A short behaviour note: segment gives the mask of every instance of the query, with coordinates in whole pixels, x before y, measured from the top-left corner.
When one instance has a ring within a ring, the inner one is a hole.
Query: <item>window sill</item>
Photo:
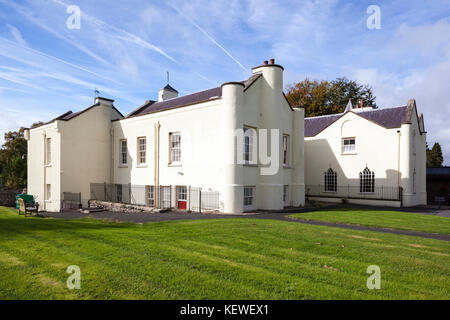
[[[347,155],[357,155],[356,151],[355,153],[342,153],[340,154],[344,156]]]
[[[180,163],[170,163],[169,162],[168,167],[182,167],[182,164]]]
[[[248,167],[259,167],[259,165],[258,164],[248,163],[244,163],[243,166]]]
[[[53,166],[53,164],[51,163],[49,164],[47,164],[43,167],[48,168],[49,168]]]
[[[149,167],[145,164],[140,164],[142,165],[137,165],[136,168],[145,168]]]
[[[283,168],[286,169],[293,169],[293,167],[289,165],[283,165]]]
[[[128,165],[119,165],[118,168],[128,168]]]

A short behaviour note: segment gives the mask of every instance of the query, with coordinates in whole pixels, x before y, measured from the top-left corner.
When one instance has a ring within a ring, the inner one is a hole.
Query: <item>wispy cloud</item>
[[[172,7],[175,11],[188,21],[197,29],[203,34],[218,47],[229,57],[235,62],[237,63],[239,67],[241,67],[247,74],[249,71],[249,69],[243,66],[241,62],[240,62],[227,50],[220,44],[208,33],[201,27],[192,19],[188,16],[186,15],[170,2],[167,2],[168,5]]]
[[[27,46],[26,42],[25,41],[22,36],[21,32],[15,27],[11,25],[7,24],[8,28],[9,28],[12,35],[16,41],[18,43],[22,46]]]

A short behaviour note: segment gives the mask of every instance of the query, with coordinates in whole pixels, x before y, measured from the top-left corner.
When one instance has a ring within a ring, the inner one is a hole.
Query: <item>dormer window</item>
[[[352,137],[354,138],[343,138],[342,141],[342,154],[355,154],[356,152],[356,138]]]

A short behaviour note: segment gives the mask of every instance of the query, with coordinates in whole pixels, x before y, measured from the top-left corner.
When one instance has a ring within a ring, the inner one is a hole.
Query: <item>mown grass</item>
[[[291,215],[292,218],[315,221],[322,221],[340,223],[359,225],[363,226],[391,228],[396,229],[417,231],[431,233],[450,234],[450,218],[416,213],[412,213],[396,211],[381,211],[354,209],[334,209],[330,210],[303,213]]]
[[[450,242],[421,238],[307,225],[273,220],[239,219],[162,222],[143,225],[116,223],[94,220],[60,220],[18,217],[13,210],[0,207],[0,299],[450,299]],[[66,289],[67,269],[71,264],[81,267],[81,290]],[[366,271],[371,264],[381,268],[381,290],[368,290],[366,286],[368,275]]]

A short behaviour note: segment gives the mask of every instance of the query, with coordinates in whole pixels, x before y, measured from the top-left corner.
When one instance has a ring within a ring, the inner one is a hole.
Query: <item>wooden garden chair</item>
[[[34,213],[38,214],[38,205],[36,202],[34,206],[30,206],[28,207],[26,206],[30,204],[25,204],[24,200],[20,198],[18,200],[19,207],[18,211],[19,215],[23,213],[26,218],[28,212],[29,213],[31,214]]]

